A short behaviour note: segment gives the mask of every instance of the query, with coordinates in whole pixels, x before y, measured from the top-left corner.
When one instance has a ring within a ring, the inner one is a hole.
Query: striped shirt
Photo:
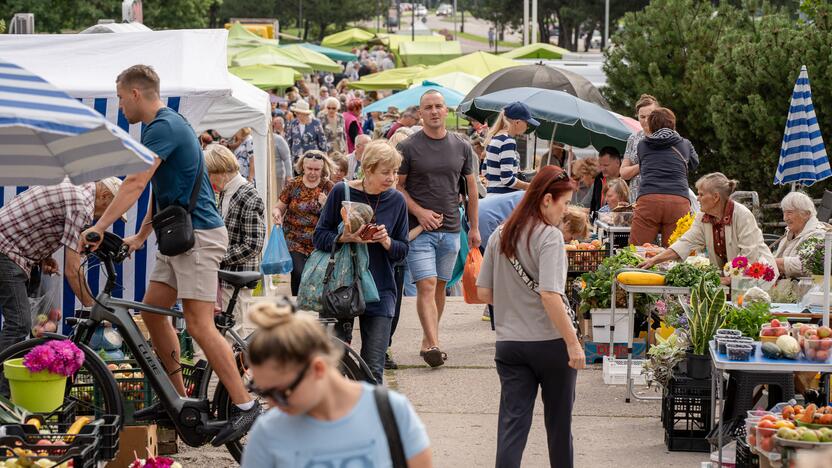
[[[519,156],[516,149],[516,140],[505,134],[498,134],[491,138],[486,149],[486,155],[482,170],[485,176],[487,183],[487,191],[490,193],[503,193],[515,191],[514,186],[518,180],[515,176],[519,170]]]

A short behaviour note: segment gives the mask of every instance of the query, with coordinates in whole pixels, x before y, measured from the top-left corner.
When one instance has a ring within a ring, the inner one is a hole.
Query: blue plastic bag
[[[288,248],[283,231],[282,226],[273,226],[260,267],[260,271],[265,275],[286,274],[291,272],[293,268],[292,260]]]

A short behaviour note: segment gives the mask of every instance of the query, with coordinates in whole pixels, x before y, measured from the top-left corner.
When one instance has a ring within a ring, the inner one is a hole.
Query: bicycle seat
[[[224,281],[237,288],[247,288],[252,289],[256,287],[262,276],[261,273],[253,271],[245,271],[237,272],[220,270],[218,274],[219,278]]]

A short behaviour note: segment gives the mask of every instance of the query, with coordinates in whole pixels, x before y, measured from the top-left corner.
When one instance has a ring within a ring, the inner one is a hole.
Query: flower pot
[[[40,413],[48,413],[53,411],[63,404],[66,390],[67,377],[59,374],[55,374],[48,371],[32,372],[23,365],[23,358],[6,360],[3,364],[5,376],[9,382],[12,402],[31,412]]]
[[[709,379],[711,376],[711,358],[709,354],[700,355],[688,352],[686,354],[686,369],[688,377],[694,379]]]

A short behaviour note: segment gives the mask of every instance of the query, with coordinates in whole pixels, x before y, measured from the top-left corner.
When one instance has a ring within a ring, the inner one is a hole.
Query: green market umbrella
[[[333,60],[337,61],[346,62],[354,61],[358,58],[354,54],[327,47],[322,46],[310,43],[302,43],[298,45],[322,54]]]
[[[324,37],[321,43],[322,46],[329,47],[335,47],[348,48],[353,46],[365,44],[376,37],[376,35],[362,29],[356,28],[351,28],[346,30]]]
[[[549,140],[554,140],[581,148],[591,146],[599,150],[606,146],[613,146],[623,153],[628,139],[632,131],[610,112],[595,104],[585,101],[565,92],[527,87],[520,87],[495,92],[461,102],[457,112],[481,122],[486,122],[493,118],[507,105],[513,102],[523,102],[530,108],[532,116],[542,123],[535,131],[538,137]]]
[[[281,51],[288,56],[311,67],[315,71],[321,71],[337,73],[343,72],[343,67],[324,55],[320,53],[302,46],[297,44],[279,47]]]
[[[283,88],[287,88],[294,85],[296,79],[301,77],[300,73],[290,68],[268,65],[252,65],[241,67],[233,67],[229,68],[229,72],[257,87],[262,89]]]
[[[567,50],[547,43],[534,43],[528,45],[516,48],[508,52],[500,54],[503,57],[513,59],[533,59],[556,60],[560,60],[566,54],[571,53]]]
[[[425,71],[427,69],[423,64],[410,67],[395,68],[364,76],[358,81],[349,83],[348,87],[355,89],[361,89],[366,91],[375,90],[400,89],[407,89],[413,82],[413,77]]]
[[[312,72],[312,67],[289,56],[280,48],[276,46],[265,45],[253,48],[239,53],[232,57],[231,64],[236,67],[241,67],[255,65],[271,65],[290,68],[304,74]]]

